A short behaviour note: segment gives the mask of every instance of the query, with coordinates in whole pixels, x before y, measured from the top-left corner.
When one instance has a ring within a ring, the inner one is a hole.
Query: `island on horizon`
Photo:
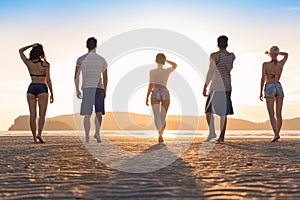
[[[121,112],[108,112],[103,119],[102,126],[102,130],[156,130],[153,122],[152,116],[133,113]],[[204,116],[187,116],[169,115],[167,118],[167,125],[166,130],[207,130],[207,125]],[[72,130],[76,130],[75,122],[73,113],[66,115],[61,115],[54,117],[46,119],[44,130],[59,130],[63,131]],[[241,119],[232,118],[228,118],[227,130],[269,130],[271,129],[269,121],[261,122],[253,122]],[[14,123],[9,127],[8,131],[30,131],[29,120],[29,115],[23,115],[17,117],[14,121]],[[300,130],[300,116],[299,118],[285,119],[283,123],[282,130]],[[77,117],[79,115],[74,115]]]

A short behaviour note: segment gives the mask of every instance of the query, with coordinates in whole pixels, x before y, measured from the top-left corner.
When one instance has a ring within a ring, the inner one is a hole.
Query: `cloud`
[[[289,7],[285,8],[285,10],[290,11],[300,11],[300,6],[296,7]]]

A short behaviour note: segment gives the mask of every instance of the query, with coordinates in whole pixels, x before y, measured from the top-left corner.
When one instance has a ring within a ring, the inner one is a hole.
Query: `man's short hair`
[[[228,37],[224,35],[223,35],[219,37],[218,40],[218,47],[221,48],[227,48],[228,44]]]
[[[91,38],[88,38],[87,43],[86,41],[87,47],[90,51],[91,50],[95,49],[97,46],[97,39],[93,37],[89,37]]]

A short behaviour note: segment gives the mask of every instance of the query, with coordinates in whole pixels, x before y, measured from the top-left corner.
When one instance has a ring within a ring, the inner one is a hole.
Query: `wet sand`
[[[224,145],[215,145],[212,151],[205,158],[199,158],[198,152],[202,145],[202,138],[196,138],[192,143],[189,149],[174,162],[168,166],[152,172],[144,173],[128,173],[109,168],[102,163],[89,153],[77,135],[49,135],[45,134],[46,144],[33,144],[30,136],[14,136],[2,134],[0,138],[0,199],[177,199],[300,199],[300,139],[282,139],[277,143],[270,143],[270,139],[229,138]],[[118,146],[133,152],[144,152],[156,146],[156,139],[136,139],[118,136],[110,139]],[[94,145],[100,145],[94,141],[90,141]],[[168,146],[168,138],[165,145]]]

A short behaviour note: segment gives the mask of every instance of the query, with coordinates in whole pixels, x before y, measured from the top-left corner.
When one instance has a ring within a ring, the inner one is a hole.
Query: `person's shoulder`
[[[151,69],[150,69],[149,73],[152,74],[157,72],[158,70],[158,68],[153,68]]]
[[[234,53],[233,52],[229,52],[229,56],[230,54],[234,60],[236,57]]]
[[[50,63],[46,61],[42,61],[42,66],[45,67],[50,67]]]
[[[267,66],[271,64],[273,62],[269,61],[265,61],[267,62],[263,62],[263,66]]]
[[[232,52],[228,52],[230,56],[231,55],[235,57],[235,54]]]
[[[220,52],[219,51],[211,53],[210,58],[212,60],[216,63],[218,62],[220,56]]]
[[[81,61],[85,59],[87,57],[88,53],[87,53],[83,55],[82,55],[79,57],[78,57],[77,61]]]
[[[165,68],[164,70],[170,72],[174,71],[176,69],[172,67],[167,67],[169,68]]]
[[[107,62],[106,61],[106,59],[101,55],[97,53],[94,53],[95,57],[100,60],[103,61]]]
[[[220,53],[219,51],[215,52],[214,52],[210,54],[210,57],[213,58],[218,57]]]

